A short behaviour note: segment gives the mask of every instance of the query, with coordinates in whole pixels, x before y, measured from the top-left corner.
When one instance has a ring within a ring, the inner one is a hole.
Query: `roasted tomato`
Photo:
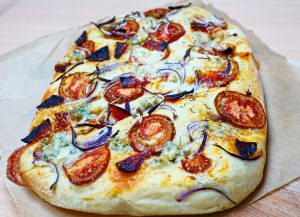
[[[134,37],[137,32],[138,32],[139,28],[139,23],[134,20],[128,20],[130,19],[119,22],[110,27],[109,31],[110,31],[112,35],[111,37],[117,39],[125,39]]]
[[[215,99],[214,102],[216,109],[222,120],[227,122],[238,127],[247,128],[263,128],[266,123],[266,115],[263,107],[261,103],[256,99],[252,96],[243,94],[233,91],[223,91],[218,94]]]
[[[70,126],[69,115],[67,112],[61,111],[63,112],[58,112],[54,114],[54,118],[56,123],[54,127],[54,130],[55,132],[66,131],[68,130]]]
[[[199,31],[206,32],[210,34],[212,34],[218,31],[222,30],[226,30],[228,25],[227,24],[224,20],[223,22],[217,24],[212,22],[204,23],[206,22],[192,22],[191,25],[191,29],[194,31]]]
[[[210,71],[207,73],[200,74],[199,81],[200,83],[204,84],[208,87],[210,88],[219,87],[223,87],[229,84],[229,82],[230,82],[235,79],[238,73],[239,69],[238,63],[236,61],[232,60],[227,60],[231,62],[229,62],[226,67],[227,68],[229,63],[231,69],[227,72],[225,72],[226,68],[225,70],[215,71]]]
[[[145,12],[144,13],[145,16],[148,17],[153,17],[157,19],[159,19],[165,17],[165,16],[170,10],[166,8],[155,8],[157,9],[152,9]]]
[[[20,169],[20,157],[23,151],[25,150],[26,146],[21,146],[23,147],[20,147],[13,152],[8,159],[7,164],[7,168],[6,172],[8,179],[18,185],[23,186],[24,184],[21,177],[19,169]]]
[[[149,50],[153,51],[154,50],[159,51],[163,51],[167,48],[168,44],[167,42],[158,42],[151,40],[146,41],[143,45],[143,47],[148,49]]]
[[[93,88],[91,84],[89,86],[90,78],[87,73],[79,72],[67,76],[63,77],[61,83],[59,87],[59,95],[65,98],[67,98],[71,100],[77,100],[86,97],[86,93],[91,92]]]
[[[142,122],[140,124],[136,124],[130,129],[129,133],[129,137],[131,145],[135,150],[140,152],[145,150],[149,148],[153,148],[153,153],[159,153],[162,149],[166,142],[174,139],[175,133],[175,128],[173,123],[167,116],[157,114],[153,114],[143,118]]]
[[[129,77],[131,78],[126,78],[126,80],[123,80],[117,81],[109,85],[106,89],[104,95],[107,101],[110,102],[124,103],[126,100],[130,101],[138,98],[144,94],[143,84],[144,83],[133,77]],[[128,80],[129,82],[126,81]]]
[[[85,55],[87,56],[94,52],[95,50],[95,45],[93,41],[88,40],[84,42],[82,44],[76,48],[77,49],[83,49],[85,51]]]
[[[192,159],[186,158],[181,161],[183,169],[190,173],[196,173],[200,172],[202,173],[206,171],[211,165],[211,159],[207,158],[203,153],[197,153],[199,154],[195,154]]]
[[[108,165],[110,158],[110,151],[106,144],[100,147],[84,154],[76,161],[72,164],[70,165],[63,165],[63,168],[70,182],[76,185],[88,184],[96,179],[101,176],[106,169]]]
[[[120,121],[130,116],[130,112],[129,114],[126,110],[114,105],[110,104],[108,109],[109,109],[110,112],[112,117],[113,117],[116,122]]]
[[[150,38],[155,41],[160,42],[166,42],[171,43],[177,40],[182,37],[185,33],[185,31],[183,27],[179,24],[177,23],[172,22],[168,23],[164,23],[159,26],[158,30],[154,33],[150,33]]]

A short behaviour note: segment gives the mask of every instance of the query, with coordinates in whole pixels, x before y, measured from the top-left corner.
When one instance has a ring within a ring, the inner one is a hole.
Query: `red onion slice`
[[[198,187],[193,189],[192,189],[186,192],[179,196],[176,200],[179,202],[180,202],[192,194],[199,191],[208,190],[212,190],[217,192],[223,195],[235,205],[236,205],[236,202],[235,202],[230,198],[223,192],[217,189],[210,187]]]
[[[105,88],[109,86],[110,84],[120,81],[120,77],[126,78],[124,77],[133,77],[137,79],[138,80],[142,80],[136,76],[137,75],[131,72],[127,72],[129,73],[124,73],[115,77],[111,80],[105,83],[104,83],[102,87]]]
[[[86,86],[85,93],[86,97],[90,97],[93,93],[97,87],[98,85],[98,81],[94,79]],[[91,85],[93,85],[91,90],[89,90]]]
[[[112,127],[108,126],[106,126],[98,131],[91,139],[83,142],[84,143],[79,144],[76,140],[77,135],[76,134],[73,128],[71,126],[72,136],[72,144],[77,148],[83,151],[85,151],[93,149],[105,144],[110,137],[112,133]]]
[[[220,21],[224,21],[224,18],[217,17],[216,15],[213,15],[216,19]]]
[[[192,3],[190,2],[186,5],[174,5],[167,7],[171,10],[186,8],[192,5]]]
[[[186,151],[187,151],[196,143],[200,142],[200,138],[202,137],[198,137],[195,139],[192,138],[191,134],[200,128],[199,123],[200,122],[194,122],[187,126],[189,136],[190,138],[191,143],[187,145],[182,149]],[[199,148],[196,152],[195,155],[196,155],[202,152],[203,151],[207,141],[207,134],[206,130],[203,130],[202,132],[203,138],[201,144]]]
[[[192,135],[196,130],[200,129],[200,125],[198,121],[197,121],[190,123],[187,127],[188,134],[191,142],[192,141],[193,141]]]
[[[153,33],[157,32],[158,29],[162,23],[162,22],[158,23],[154,28],[155,29],[149,29],[151,30],[144,28],[146,27],[142,27],[144,31],[148,32],[149,33]]]
[[[78,123],[80,124],[76,124],[75,127],[75,128],[82,127],[86,127],[86,126],[94,128],[101,129],[103,126],[99,124],[84,123]]]
[[[149,115],[153,113],[156,109],[161,108],[165,108],[169,110],[171,110],[171,111],[173,115],[173,119],[176,119],[178,116],[176,111],[171,105],[165,104],[161,104],[165,101],[162,101],[160,102],[156,105],[148,110],[147,112]]]
[[[165,95],[165,100],[174,101],[179,99],[187,95],[194,93],[194,87],[193,89],[189,91],[185,91],[175,94]]]
[[[100,27],[99,30],[106,36],[112,36],[113,35],[110,31],[106,30],[105,29]]]
[[[98,121],[99,122],[104,115],[105,113],[108,109],[110,104],[113,104],[122,99],[124,97],[120,97],[116,99],[109,104],[106,105],[103,109],[99,115],[97,119]]]
[[[115,15],[114,17],[106,21],[104,21],[98,24],[93,22],[90,22],[93,24],[97,27],[99,28],[100,27],[113,22],[115,21]]]
[[[223,70],[224,74],[229,74],[229,73],[231,70],[231,64],[230,60],[226,57],[225,56],[226,60],[226,64],[227,62],[226,66],[227,67]]]
[[[55,185],[58,181],[59,177],[59,175],[57,167],[54,163],[51,162],[51,163],[41,160],[34,160],[33,163],[35,166],[49,166],[55,174],[51,179],[50,182],[50,188],[48,189],[52,190]]]
[[[166,24],[164,28],[164,32],[168,35],[169,35],[169,31],[168,30],[170,22],[169,23],[168,18]]]
[[[79,62],[77,63],[72,66],[66,71],[56,79],[49,84],[52,84],[64,77],[64,76],[76,67],[84,63],[85,62]]]
[[[167,65],[179,65],[183,70],[182,82],[184,82],[186,78],[186,69],[184,65],[185,63],[184,64],[181,62],[172,62],[174,63],[170,62],[166,62]]]
[[[130,115],[131,113],[131,108],[129,102],[128,98],[127,100],[126,98],[125,105],[125,109]]]
[[[170,73],[170,72],[176,75],[179,79],[180,83],[183,83],[183,79],[181,75],[180,76],[179,72],[173,69],[168,68],[162,69],[161,69],[156,72],[160,74],[166,73]]]
[[[245,158],[239,155],[232,153],[228,151],[224,148],[221,146],[217,144],[214,144],[214,146],[219,148],[221,149],[230,155],[239,159],[247,161],[251,161],[256,160],[261,157],[263,153],[261,151],[256,157],[250,158]]]
[[[196,154],[198,154],[202,152],[203,151],[207,141],[207,134],[205,130],[204,129],[202,133],[203,135],[203,139],[200,147],[197,151]]]
[[[93,72],[88,75],[98,74],[102,74],[106,72],[111,71],[115,69],[120,66],[125,64],[125,62],[120,62],[116,63],[102,67],[101,68],[97,67],[96,66],[96,70]]]
[[[157,92],[151,91],[148,89],[144,87],[143,88],[144,90],[149,93],[155,95],[164,95],[168,94],[172,92],[172,90],[165,92]]]

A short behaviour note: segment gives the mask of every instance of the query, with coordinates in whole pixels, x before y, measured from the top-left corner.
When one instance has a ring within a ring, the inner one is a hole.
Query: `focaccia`
[[[69,209],[102,214],[125,215],[164,215],[199,214],[210,213],[228,209],[238,204],[254,191],[262,179],[266,156],[266,116],[263,93],[258,71],[258,66],[246,37],[238,27],[216,16],[200,7],[188,4],[153,9],[143,12],[133,12],[123,16],[117,16],[99,23],[93,23],[78,37],[73,46],[55,66],[55,73],[32,122],[30,133],[22,140],[25,144],[12,153],[8,160],[7,171],[8,178],[17,184],[28,188],[53,205]]]

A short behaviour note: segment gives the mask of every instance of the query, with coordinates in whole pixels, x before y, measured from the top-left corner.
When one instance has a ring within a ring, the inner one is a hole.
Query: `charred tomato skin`
[[[144,11],[144,15],[147,17],[152,17],[157,19],[161,19],[161,18],[165,17],[165,16],[169,11],[170,13],[170,10],[166,8],[157,8],[149,10],[145,12]]]
[[[64,98],[60,96],[56,95],[51,95],[50,97],[43,101],[40,105],[35,108],[40,109],[45,108],[49,108],[62,104],[64,102]]]
[[[20,159],[21,155],[26,148],[28,146],[22,146],[15,150],[10,156],[7,161],[7,167],[6,174],[8,179],[16,184],[20,186],[24,186],[20,173]]]
[[[86,97],[86,89],[88,85],[89,85],[89,88],[93,88],[92,87],[89,83],[91,78],[87,77],[88,73],[82,72],[77,72],[72,74],[71,74],[62,78],[59,88],[59,95],[65,98],[72,100],[76,100],[81,99]]]
[[[89,54],[91,55],[86,56],[86,59],[90,61],[96,61],[100,62],[102,61],[109,60],[110,58],[109,51],[109,47],[107,46],[103,46],[105,47],[102,47],[95,51],[91,53]]]
[[[102,145],[101,147],[85,153],[76,161],[73,164],[69,165],[63,165],[63,168],[70,182],[76,185],[80,185],[87,184],[95,180],[101,176],[105,171],[109,163],[110,159],[110,151],[107,145]]]
[[[263,128],[266,123],[266,114],[263,106],[257,99],[252,96],[247,95],[243,94],[233,91],[224,91],[219,93],[216,97],[214,101],[215,107],[222,120],[231,124],[237,127],[244,128]]]
[[[167,141],[172,141],[176,133],[174,125],[170,118],[166,116],[158,114],[151,114],[151,115],[144,117],[140,124],[135,124],[130,130],[128,135],[129,135],[130,144],[135,151],[140,152],[144,151],[150,148],[153,148],[153,153],[155,154],[160,153]],[[149,146],[147,145],[146,140],[149,140],[158,133],[163,133],[163,138],[158,138],[156,144]]]

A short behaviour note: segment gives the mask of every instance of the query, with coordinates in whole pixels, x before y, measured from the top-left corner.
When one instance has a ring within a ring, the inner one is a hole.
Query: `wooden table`
[[[83,24],[112,14],[112,10],[105,9],[112,9],[115,14],[141,8],[139,5],[144,4],[150,5],[159,4],[156,2],[167,2],[171,0],[152,0],[144,1],[138,0],[134,1],[124,0],[116,3],[117,0],[102,1],[92,0],[53,0],[49,1],[31,0],[0,0],[0,54],[20,46],[37,38],[38,37]],[[290,59],[300,60],[300,0],[254,0],[250,1],[228,0],[214,0],[205,2],[212,2],[217,8],[227,13],[233,18],[240,22],[244,26],[255,31],[256,34],[274,50]],[[231,214],[231,216],[300,216],[300,179],[297,180],[266,196],[246,208]],[[0,216],[7,217],[21,217],[15,206],[3,182],[3,178],[1,176],[0,181]],[[4,70],[0,73],[7,73]]]

